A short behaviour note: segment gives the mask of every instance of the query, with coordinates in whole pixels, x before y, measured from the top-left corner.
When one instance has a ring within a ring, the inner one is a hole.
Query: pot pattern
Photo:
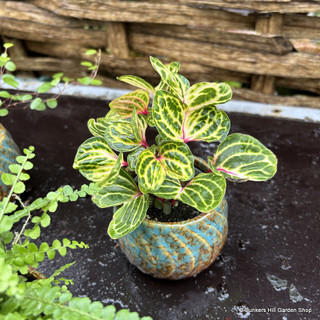
[[[0,122],[0,176],[4,173],[10,172],[9,169],[9,165],[15,162],[16,157],[20,154],[19,148],[17,146],[9,133]],[[0,178],[0,200],[7,194],[10,189],[10,187],[6,186],[2,181]]]
[[[159,222],[147,219],[135,230],[131,233],[119,239],[121,248],[130,262],[143,272],[158,278],[163,278],[176,280],[196,275],[209,266],[214,262],[221,250],[226,240],[228,228],[227,218],[228,206],[224,198],[217,208],[207,213],[203,213],[192,219],[180,222],[169,223]]]

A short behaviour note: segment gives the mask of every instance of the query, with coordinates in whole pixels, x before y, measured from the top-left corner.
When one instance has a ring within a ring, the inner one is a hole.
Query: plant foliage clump
[[[248,135],[237,133],[229,134],[230,120],[225,112],[218,109],[217,105],[227,102],[232,98],[231,87],[226,83],[217,83],[201,82],[191,86],[188,80],[179,73],[180,64],[176,62],[165,65],[155,57],[150,57],[151,64],[161,78],[159,85],[155,87],[141,78],[134,76],[123,76],[118,79],[140,88],[110,102],[110,110],[105,117],[88,120],[88,127],[93,136],[80,145],[75,158],[74,167],[89,180],[95,183],[97,191],[94,192],[93,200],[100,208],[120,206],[114,215],[108,229],[109,235],[113,238],[118,238],[135,230],[145,218],[150,203],[158,205],[162,203],[165,212],[169,214],[171,206],[179,201],[196,208],[199,212],[207,212],[218,206],[224,196],[226,188],[226,179],[234,181],[263,181],[271,178],[276,172],[277,160],[274,154],[256,139]],[[195,175],[194,163],[195,159],[188,145],[192,141],[215,142],[220,143],[213,154],[206,157],[211,171]],[[157,131],[156,144],[149,145],[146,138],[147,126],[154,127]],[[137,182],[128,171],[137,175]],[[149,106],[150,94],[153,98],[151,106]],[[123,153],[128,153],[126,161]]]
[[[153,320],[149,317],[139,317],[138,313],[124,309],[117,312],[114,306],[105,306],[100,302],[91,302],[89,298],[83,298],[73,297],[67,286],[74,283],[70,280],[59,276],[66,269],[72,266],[74,262],[64,265],[47,278],[41,274],[35,269],[46,259],[54,259],[57,253],[64,257],[69,250],[80,248],[89,248],[85,243],[67,239],[55,240],[51,243],[44,242],[37,244],[33,241],[40,238],[42,228],[49,227],[51,220],[50,214],[56,211],[60,203],[75,201],[80,197],[85,197],[93,194],[94,184],[82,185],[79,190],[74,190],[68,185],[50,192],[43,198],[39,198],[27,205],[22,202],[21,195],[25,189],[25,183],[30,177],[27,172],[33,168],[32,160],[34,156],[34,147],[24,148],[24,155],[18,156],[15,163],[10,165],[10,173],[2,173],[2,181],[11,187],[9,194],[0,203],[0,319],[9,320],[35,320],[43,319],[70,320],[74,319],[81,320],[102,319],[109,320],[134,319]],[[30,275],[35,276],[35,280],[28,281]],[[12,231],[18,228],[20,226],[17,232]]]
[[[0,117],[8,115],[10,109],[20,105],[29,105],[31,110],[45,111],[47,108],[54,109],[59,105],[57,100],[60,96],[70,84],[95,85],[101,85],[101,81],[96,78],[100,62],[101,52],[93,49],[86,51],[86,55],[95,57],[95,63],[88,61],[82,61],[81,65],[87,68],[91,75],[75,79],[67,77],[61,72],[53,75],[51,81],[45,82],[36,88],[36,92],[19,94],[21,93],[12,93],[7,90],[0,90]],[[5,84],[11,89],[19,89],[19,83],[14,74],[16,70],[16,66],[9,56],[8,51],[14,45],[11,43],[4,43],[4,49],[0,56],[0,88]],[[43,98],[40,94],[48,93],[52,89],[56,89],[57,93],[47,98]]]

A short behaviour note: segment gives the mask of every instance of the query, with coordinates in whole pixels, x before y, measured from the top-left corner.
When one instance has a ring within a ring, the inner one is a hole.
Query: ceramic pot
[[[0,176],[1,178],[2,173],[6,173],[10,172],[9,169],[9,165],[16,162],[16,158],[20,153],[19,149],[13,140],[11,136],[1,123],[0,124]],[[1,179],[0,180],[0,200],[9,192],[10,188],[11,187],[4,185]]]
[[[196,275],[209,266],[214,262],[221,250],[226,240],[228,228],[227,219],[227,214],[228,208],[226,200],[224,198],[219,205],[213,210],[209,212],[201,214],[195,218],[179,222],[160,222],[152,220],[146,218],[138,228],[129,234],[120,238],[119,240],[121,248],[130,262],[143,272],[151,275],[156,278],[162,278],[174,280],[182,279]],[[197,160],[194,164],[205,172],[209,170],[206,164]]]

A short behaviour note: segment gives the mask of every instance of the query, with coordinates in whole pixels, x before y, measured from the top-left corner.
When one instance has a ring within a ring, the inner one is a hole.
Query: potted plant
[[[75,157],[74,166],[84,176],[95,183],[94,203],[101,208],[114,207],[114,215],[107,231],[111,237],[119,240],[122,249],[130,261],[141,270],[158,278],[179,279],[192,276],[200,272],[213,262],[222,248],[227,236],[227,204],[225,198],[226,180],[239,181],[263,181],[271,178],[276,172],[277,160],[274,154],[253,137],[239,133],[229,134],[230,120],[224,111],[218,110],[217,105],[229,101],[233,95],[229,84],[201,82],[191,86],[186,78],[178,73],[180,65],[176,62],[166,65],[156,58],[150,57],[151,64],[161,77],[159,85],[155,88],[143,79],[133,76],[121,76],[120,80],[140,88],[110,102],[110,110],[105,117],[88,120],[88,127],[93,136],[80,145]],[[188,145],[192,141],[202,141],[206,143],[219,143],[213,155],[208,155],[207,161],[194,157]],[[148,125],[158,132],[154,144],[145,138]],[[148,107],[150,94],[153,98],[152,106]]]

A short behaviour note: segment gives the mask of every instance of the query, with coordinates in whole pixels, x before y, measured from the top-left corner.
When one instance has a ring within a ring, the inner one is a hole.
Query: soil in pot
[[[194,208],[182,202],[177,202],[178,206],[172,206],[170,214],[165,214],[163,210],[164,209],[158,209],[154,206],[150,206],[147,212],[147,219],[148,219],[161,222],[178,222],[187,220],[192,219],[197,216],[201,214],[201,212],[200,212]]]

